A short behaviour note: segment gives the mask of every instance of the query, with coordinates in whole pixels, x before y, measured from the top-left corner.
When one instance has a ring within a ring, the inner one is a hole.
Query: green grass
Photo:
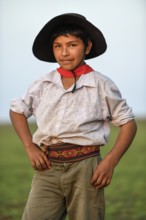
[[[106,220],[146,220],[146,210],[145,206],[146,202],[146,194],[145,190],[146,186],[146,173],[145,169],[146,163],[146,120],[137,120],[138,130],[136,137],[132,145],[128,151],[125,155],[121,160],[119,164],[115,170],[112,182],[110,186],[105,189],[106,203]],[[0,125],[0,141],[1,139],[0,154],[0,220],[20,220],[28,195],[30,189],[31,181],[34,172],[29,163],[28,159],[22,146],[11,125]],[[113,127],[108,145],[102,149],[102,154],[103,156],[109,151],[113,144],[118,130]],[[35,126],[31,125],[32,132]]]

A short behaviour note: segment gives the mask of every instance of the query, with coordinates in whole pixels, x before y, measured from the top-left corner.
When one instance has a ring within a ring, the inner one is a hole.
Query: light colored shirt
[[[131,108],[127,105],[126,100],[122,98],[118,89],[112,80],[98,72],[93,71],[87,74],[82,75],[77,82],[77,89],[73,94],[72,92],[73,86],[66,90],[63,87],[60,74],[55,70],[54,70],[33,83],[28,89],[28,90],[24,96],[18,99],[13,99],[11,103],[11,110],[17,113],[23,114],[28,118],[34,114],[38,128],[33,135],[33,142],[39,145],[43,144],[48,145],[57,144],[62,142],[65,143],[71,143],[79,145],[104,145],[107,143],[110,132],[110,121],[116,126],[123,125],[134,118]]]

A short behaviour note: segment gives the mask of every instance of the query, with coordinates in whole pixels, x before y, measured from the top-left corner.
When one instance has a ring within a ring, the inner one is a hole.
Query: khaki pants
[[[52,168],[49,170],[36,172],[32,182],[32,187],[25,210],[23,215],[22,220],[64,220],[67,214],[70,220],[104,220],[104,212],[105,208],[104,203],[104,189],[96,190],[90,183],[92,175],[101,159],[100,156],[90,158],[86,159],[79,162],[71,163],[60,163],[52,162]]]

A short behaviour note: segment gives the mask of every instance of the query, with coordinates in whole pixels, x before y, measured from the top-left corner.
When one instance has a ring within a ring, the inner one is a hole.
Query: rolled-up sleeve
[[[106,87],[106,101],[108,108],[109,113],[111,121],[114,126],[119,126],[124,124],[128,122],[129,121],[134,119],[134,115],[131,108],[128,105],[125,99],[123,99],[119,90],[115,84],[111,81]]]
[[[11,106],[11,110],[17,113],[25,115],[26,118],[29,118],[33,113],[32,105],[33,99],[32,97],[27,94],[26,95],[18,99],[17,97],[17,99],[13,99],[10,104]]]
[[[38,80],[29,86],[29,87],[27,91],[22,97],[13,99],[11,100],[10,105],[11,110],[17,113],[25,115],[26,119],[35,114],[35,111],[38,105],[40,100],[41,88],[41,81]]]

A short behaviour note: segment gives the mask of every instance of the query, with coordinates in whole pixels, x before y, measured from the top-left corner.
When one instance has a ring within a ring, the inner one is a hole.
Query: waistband
[[[62,144],[64,145],[52,146],[48,146],[42,145],[41,148],[46,154],[48,158],[48,159],[54,162],[61,162],[59,163],[66,162],[75,162],[86,159],[90,157],[91,157],[95,156],[100,155],[100,146],[85,146],[69,144]]]

